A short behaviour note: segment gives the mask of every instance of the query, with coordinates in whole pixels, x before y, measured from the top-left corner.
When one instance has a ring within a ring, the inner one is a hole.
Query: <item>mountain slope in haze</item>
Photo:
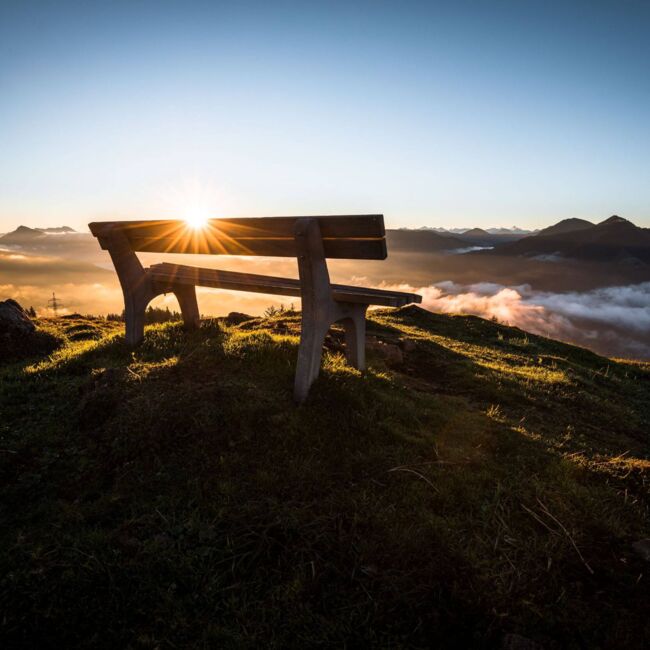
[[[513,226],[509,228],[500,227],[494,228],[489,228],[485,229],[491,234],[498,235],[509,235],[526,236],[534,233],[538,230],[533,230],[523,229],[516,226]]]
[[[465,250],[469,247],[491,247],[522,239],[520,234],[492,234],[479,228],[475,228],[463,233],[453,233],[430,229],[421,229],[413,230],[409,229],[387,230],[386,235],[389,254],[406,252],[415,253],[438,252],[461,250]]]
[[[483,229],[479,228],[473,228],[461,234],[465,237],[489,237],[490,233]]]
[[[412,307],[371,312],[369,320],[369,370],[360,374],[341,360],[343,332],[335,328],[327,338],[324,366],[306,404],[297,409],[290,400],[301,319],[293,311],[234,325],[223,319],[206,320],[198,332],[185,333],[179,323],[148,327],[143,344],[133,350],[124,344],[121,324],[84,317],[38,321],[39,328],[59,340],[59,350],[0,367],[1,443],[0,640],[6,648],[155,647],[298,647],[503,648],[510,633],[551,648],[642,648],[648,637],[648,567],[639,542],[650,536],[648,484],[650,468],[650,365],[619,362],[480,318],[437,315]]]
[[[15,230],[0,236],[0,244],[12,245],[15,244],[21,244],[26,242],[30,242],[36,239],[43,237],[44,233],[39,229],[31,228],[21,225]]]
[[[538,231],[535,236],[549,236],[565,234],[565,233],[578,231],[592,228],[595,224],[589,221],[577,218],[567,218],[553,225]]]
[[[106,256],[101,252],[96,240],[89,232],[79,232],[67,226],[44,228],[31,228],[20,225],[17,229],[0,237],[0,247],[4,247],[24,253],[31,253],[41,256],[50,256],[75,261],[95,262],[105,260]]]
[[[32,243],[36,240],[41,240],[51,235],[55,235],[80,234],[73,229],[67,226],[44,228],[32,228],[21,225],[15,230],[0,236],[0,244],[11,245],[18,245],[28,243]]]
[[[439,227],[425,227],[416,229],[400,229],[399,232],[433,232],[446,237],[452,237],[463,241],[466,245],[486,247],[498,246],[500,244],[518,240],[534,233],[534,231],[528,231],[520,229],[516,227],[510,228],[492,228],[488,229],[476,228],[464,229],[466,228],[459,228],[447,229]]]
[[[406,229],[392,230],[386,230],[387,245],[389,253],[394,252],[425,252],[444,251],[464,248],[468,243],[457,237],[445,234],[440,234],[431,230],[410,230]]]
[[[495,233],[479,228],[474,228],[456,235],[456,237],[476,246],[491,247],[496,247],[506,243],[517,241],[531,233],[511,232],[505,232]]]
[[[530,230],[522,229],[516,226],[508,227],[495,227],[483,229],[478,229],[489,234],[496,235],[505,235],[526,236],[538,232],[535,230]],[[442,234],[447,233],[454,235],[464,234],[476,228],[454,228],[432,227],[420,227],[415,230],[431,230]]]
[[[540,233],[500,247],[491,253],[501,255],[528,256],[549,256],[597,262],[618,262],[633,265],[650,265],[650,229],[640,228],[629,221],[615,215],[596,225],[574,228],[567,231],[560,221],[560,232],[550,230],[551,234]]]
[[[478,228],[473,228],[455,236],[460,239],[473,246],[488,247],[494,246],[495,242],[505,241],[509,241],[512,239],[507,235],[493,235],[484,229]],[[513,239],[517,239],[516,235]]]

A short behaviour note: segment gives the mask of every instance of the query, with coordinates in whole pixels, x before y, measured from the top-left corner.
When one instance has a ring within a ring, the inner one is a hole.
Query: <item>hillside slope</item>
[[[143,345],[133,351],[126,348],[115,324],[99,319],[42,320],[39,327],[61,346],[53,354],[0,367],[0,545],[0,644],[4,647],[74,648],[319,647],[501,647],[506,634],[519,634],[548,648],[643,647],[650,635],[647,611],[650,572],[639,541],[649,537],[650,365],[610,361],[587,351],[474,317],[440,316],[409,307],[371,313],[370,333],[375,339],[368,372],[361,374],[341,362],[341,332],[329,336],[323,372],[304,407],[295,408],[290,400],[300,318],[292,313],[230,325],[224,320],[207,320],[198,333],[185,334],[177,323],[149,327]]]

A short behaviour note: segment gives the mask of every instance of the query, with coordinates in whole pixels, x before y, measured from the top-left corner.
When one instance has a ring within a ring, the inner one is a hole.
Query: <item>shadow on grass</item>
[[[538,497],[559,519],[586,530],[611,507],[611,495],[588,492],[577,475],[542,441],[525,439],[504,422],[468,404],[468,395],[409,389],[401,376],[387,371],[378,358],[365,375],[344,366],[339,355],[331,353],[306,405],[296,409],[290,401],[297,345],[292,326],[279,336],[262,329],[228,329],[209,321],[198,333],[186,334],[177,324],[151,328],[140,348],[130,351],[120,339],[79,343],[76,354],[56,359],[23,376],[25,397],[36,388],[58,407],[14,417],[17,469],[3,487],[2,575],[3,637],[18,644],[46,647],[102,646],[311,647],[318,645],[479,647],[496,645],[502,631],[518,631],[551,643],[571,644],[634,637],[634,625],[642,625],[630,570],[607,566],[593,579],[569,542],[539,510]],[[459,364],[468,387],[479,368],[470,359],[432,341],[421,353],[439,357],[426,372]],[[601,560],[595,545],[582,549],[587,561]],[[612,535],[613,520],[604,523],[596,541]],[[425,374],[424,368],[406,354],[405,365]],[[607,585],[607,602],[589,596]],[[541,524],[521,507],[522,503],[543,519]]]
[[[29,537],[9,545],[13,572],[7,591],[5,631],[16,641],[72,645],[96,642],[98,633],[109,644],[125,645],[144,635],[156,642],[171,634],[176,643],[285,646],[358,641],[363,644],[415,635],[467,639],[458,611],[467,616],[474,608],[447,587],[465,561],[439,542],[439,533],[424,521],[413,524],[412,500],[423,506],[434,496],[429,486],[386,471],[430,451],[435,434],[424,421],[420,399],[407,397],[388,377],[340,369],[332,358],[309,404],[297,410],[289,403],[297,342],[258,331],[223,333],[218,327],[187,336],[173,325],[148,331],[144,344],[133,355],[115,338],[33,372],[33,379],[56,382],[61,390],[81,391],[81,398],[63,414],[65,439],[48,439],[48,458],[39,453],[5,490],[5,512],[12,532],[30,526]],[[431,580],[413,581],[413,553],[423,543],[430,549],[418,565]],[[40,571],[41,586],[33,585],[32,571]],[[63,383],[84,373],[85,383]],[[404,526],[419,533],[404,537]]]

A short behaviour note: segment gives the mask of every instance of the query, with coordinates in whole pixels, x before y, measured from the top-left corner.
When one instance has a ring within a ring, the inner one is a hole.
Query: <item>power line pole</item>
[[[52,298],[48,300],[48,306],[53,312],[55,317],[59,316],[58,315],[58,309],[65,307],[60,301],[56,299],[54,291],[52,294]]]

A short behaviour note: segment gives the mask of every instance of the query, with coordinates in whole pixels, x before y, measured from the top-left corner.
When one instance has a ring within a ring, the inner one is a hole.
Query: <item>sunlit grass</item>
[[[511,377],[515,376],[524,379],[528,379],[537,382],[541,382],[549,384],[569,384],[570,380],[564,372],[534,365],[517,365],[491,360],[485,360],[481,359],[476,361],[477,365],[505,374]]]
[[[61,348],[52,353],[48,358],[31,365],[27,365],[24,370],[25,374],[36,374],[55,369],[73,361],[81,355],[97,349],[106,343],[105,342],[91,341],[81,341]]]

